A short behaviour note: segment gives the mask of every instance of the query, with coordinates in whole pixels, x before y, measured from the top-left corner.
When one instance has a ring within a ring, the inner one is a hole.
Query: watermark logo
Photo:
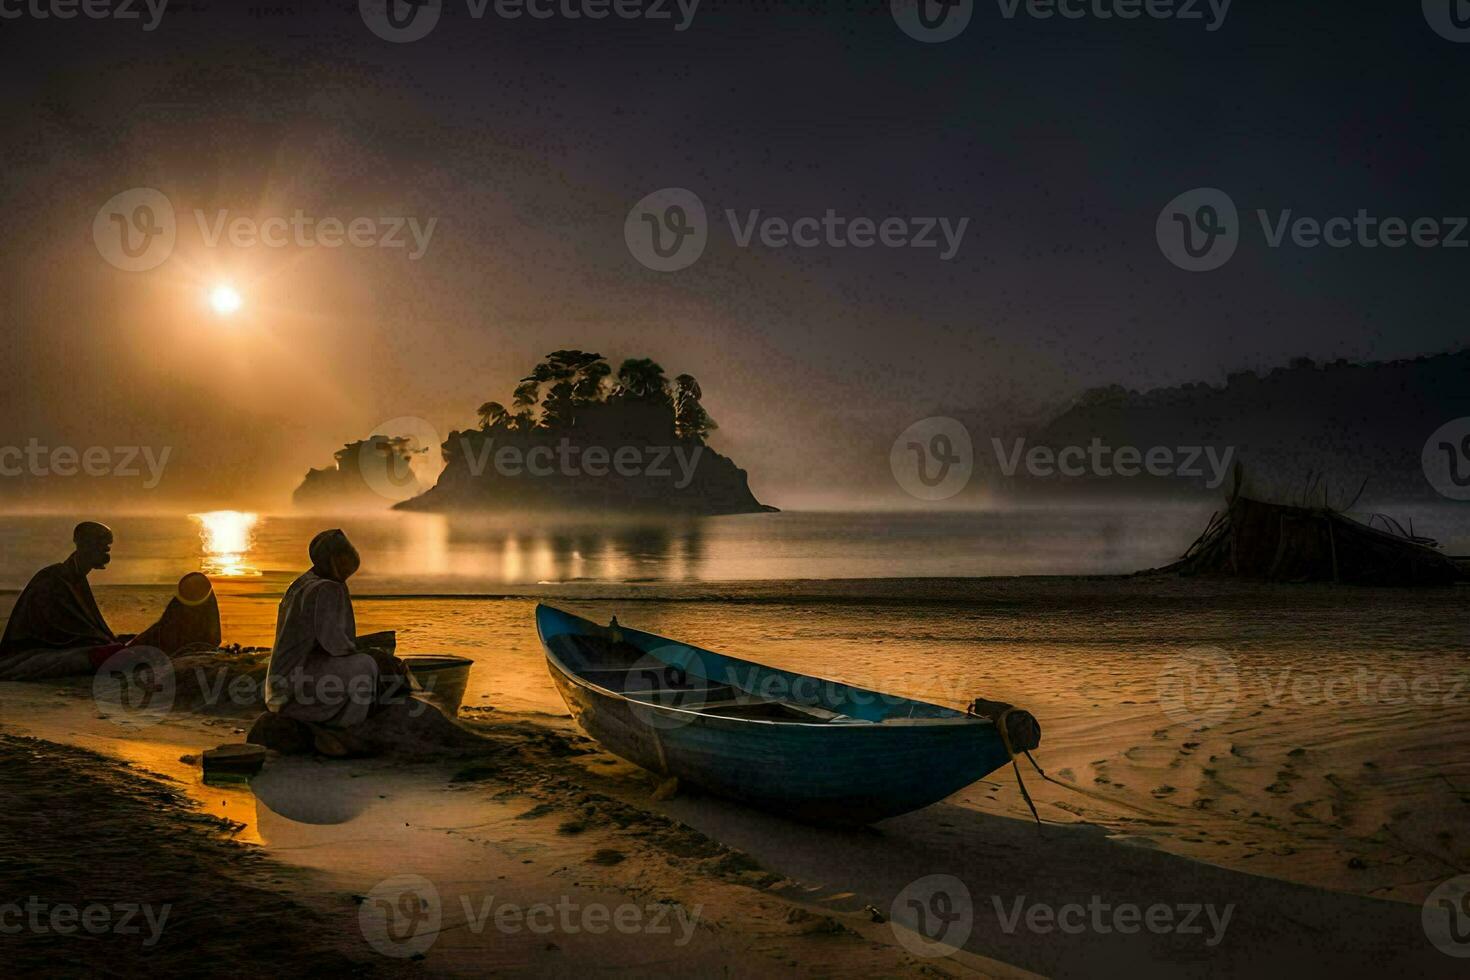
[[[666,644],[642,655],[628,669],[623,677],[623,692],[628,699],[634,716],[649,727],[666,730],[681,728],[691,723],[698,712],[719,696],[721,686],[712,682],[706,673],[704,659],[696,649],[677,644]]]
[[[956,419],[945,417],[931,417],[916,422],[901,433],[891,447],[889,460],[891,471],[899,486],[912,496],[922,500],[937,501],[950,498],[961,492],[970,481],[974,467],[974,450],[969,431]]]
[[[211,213],[197,208],[189,212],[203,246],[211,249],[226,245],[234,248],[311,249],[366,248],[403,249],[410,262],[422,258],[430,244],[439,219],[399,215],[316,216],[298,208],[290,213],[259,217],[231,213],[228,209],[218,209]],[[158,267],[172,255],[178,239],[179,218],[171,199],[153,188],[134,188],[114,196],[98,210],[93,223],[93,240],[105,261],[127,272],[142,272]]]
[[[115,723],[138,728],[150,727],[163,721],[168,715],[174,703],[176,692],[176,679],[170,659],[158,648],[146,646],[124,648],[109,656],[97,670],[93,679],[93,697],[100,711]]]
[[[998,475],[1012,479],[1021,472],[1038,479],[1091,477],[1101,479],[1148,477],[1200,480],[1210,490],[1222,485],[1230,472],[1235,453],[1234,447],[1194,446],[1113,446],[1094,436],[1087,445],[1029,445],[1023,436],[1008,443],[994,436],[990,440]],[[929,418],[914,424],[897,438],[890,451],[890,465],[896,480],[908,493],[921,499],[938,500],[958,494],[970,479],[975,457],[970,434],[960,422],[946,418]]]
[[[1157,676],[1157,687],[1160,705],[1165,715],[1174,722],[1206,728],[1220,724],[1231,716],[1240,698],[1241,683],[1234,659],[1226,652],[1216,648],[1202,647],[1189,650],[1171,658]]]
[[[401,874],[381,881],[370,890],[359,906],[359,927],[368,944],[377,952],[391,958],[402,959],[425,954],[436,942],[442,923],[442,905],[437,888],[427,878],[412,874]]]
[[[172,254],[176,239],[176,223],[174,209],[168,197],[156,189],[141,187],[121,192],[110,199],[98,210],[93,223],[93,241],[104,260],[123,271],[140,272],[156,268]]]
[[[1463,417],[1448,422],[1435,431],[1426,442],[1422,450],[1421,461],[1425,476],[1430,485],[1444,497],[1455,500],[1470,500],[1470,417]]]
[[[1218,269],[1232,258],[1240,242],[1240,228],[1237,208],[1228,194],[1216,188],[1198,188],[1179,195],[1167,204],[1159,214],[1156,224],[1156,236],[1161,252],[1176,266],[1189,272],[1203,272]]]
[[[1463,216],[1421,217],[1378,216],[1361,207],[1352,215],[1339,215],[1322,218],[1298,215],[1290,208],[1273,212],[1261,208],[1254,211],[1265,246],[1273,250],[1288,247],[1307,249],[1398,249],[1403,247],[1457,249],[1470,248],[1470,218]],[[1160,251],[1176,266],[1195,273],[1216,270],[1232,258],[1245,231],[1237,208],[1229,196],[1216,188],[1201,188],[1181,194],[1161,211],[1155,228]]]
[[[427,36],[436,26],[442,13],[442,0],[359,0],[359,12],[365,24],[375,36],[392,43],[406,43],[419,40]]]
[[[357,465],[365,483],[375,494],[396,502],[413,497],[432,485],[442,465],[440,434],[433,425],[421,417],[401,416],[386,421],[375,427],[359,446]]]
[[[890,11],[897,26],[909,37],[924,43],[939,43],[953,39],[966,29],[974,13],[974,0],[891,0]]]
[[[1470,42],[1470,0],[1422,0],[1423,13],[1431,28],[1442,37],[1453,42],[1460,43]]]
[[[580,903],[563,894],[555,903],[542,902],[527,906],[499,899],[493,894],[458,896],[464,928],[477,937],[490,928],[503,935],[529,934],[547,936],[555,933],[603,935],[613,931],[625,935],[672,936],[672,946],[683,947],[690,942],[699,922],[702,905],[688,907],[667,900],[641,905],[629,902],[611,906],[601,902]],[[445,917],[439,892],[433,883],[420,875],[402,874],[379,882],[364,898],[359,907],[359,925],[364,938],[378,953],[397,960],[424,955],[436,942]]]
[[[703,254],[708,238],[708,219],[703,203],[693,192],[683,188],[671,187],[661,189],[647,195],[634,205],[625,219],[624,232],[625,243],[633,257],[647,268],[662,272],[678,271],[692,265]]]
[[[892,901],[889,917],[890,925],[897,940],[909,951],[921,957],[938,957],[950,955],[963,948],[970,937],[974,921],[974,911],[969,890],[963,881],[951,875],[934,874],[920,878],[906,886]]]
[[[1437,949],[1449,956],[1460,958],[1470,958],[1470,875],[1460,875],[1438,885],[1426,899],[1422,907],[1422,923],[1425,933]]]

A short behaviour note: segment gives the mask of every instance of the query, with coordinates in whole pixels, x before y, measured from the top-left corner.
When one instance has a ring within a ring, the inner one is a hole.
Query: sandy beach
[[[1063,786],[1024,772],[1047,826],[1035,828],[1007,769],[937,805],[859,832],[812,828],[687,791],[655,799],[654,777],[605,753],[575,730],[548,679],[529,618],[537,597],[357,596],[360,629],[397,628],[401,653],[456,652],[476,660],[461,720],[490,739],[484,759],[421,763],[273,758],[250,787],[209,787],[200,780],[198,752],[240,738],[249,718],[228,703],[145,723],[99,710],[89,684],[0,685],[0,715],[7,730],[84,748],[161,778],[269,862],[295,868],[291,900],[348,913],[333,941],[370,966],[454,973],[603,970],[613,941],[623,975],[801,973],[1086,975],[1104,966],[1146,975],[1373,969],[1447,975],[1456,965],[1425,937],[1420,903],[1470,862],[1463,834],[1465,748],[1466,672],[1456,644],[1469,622],[1458,589],[1382,595],[1313,588],[1105,578],[739,583],[699,586],[560,586],[526,590],[595,618],[619,620],[772,663],[953,705],[978,694],[1026,705],[1044,725],[1038,760]],[[421,961],[383,955],[352,916],[352,898],[408,875],[412,889],[429,882],[440,919]],[[917,954],[898,914],[933,874],[960,880],[968,891],[965,938],[944,956]],[[226,640],[266,645],[275,613],[272,577],[219,585]],[[622,908],[631,932],[594,936],[569,919],[543,935],[494,911],[556,906]],[[99,589],[99,599],[122,629],[156,600],[147,588]],[[1130,913],[1169,908],[1173,927],[1130,930]],[[644,932],[659,907],[669,932]]]

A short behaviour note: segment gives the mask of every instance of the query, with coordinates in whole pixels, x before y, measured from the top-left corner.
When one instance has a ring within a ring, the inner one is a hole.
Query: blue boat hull
[[[654,772],[674,777],[718,795],[803,820],[862,825],[935,803],[1009,762],[1008,752],[993,723],[946,708],[777,670],[632,630],[620,629],[617,633],[648,656],[673,661],[690,655],[710,684],[721,686],[737,679],[743,682],[737,693],[761,685],[808,691],[807,701],[816,707],[844,711],[842,724],[731,717],[630,695],[607,677],[612,672],[580,664],[568,637],[607,635],[607,628],[545,606],[538,608],[538,627],[547,650],[550,673],[578,726],[614,754]],[[769,684],[770,678],[784,680],[786,686]]]

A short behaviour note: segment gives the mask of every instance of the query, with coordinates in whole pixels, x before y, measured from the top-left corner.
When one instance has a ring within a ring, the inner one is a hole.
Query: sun
[[[226,283],[215,286],[210,293],[209,298],[210,305],[217,314],[223,316],[230,316],[239,310],[242,305],[242,299],[236,288]]]

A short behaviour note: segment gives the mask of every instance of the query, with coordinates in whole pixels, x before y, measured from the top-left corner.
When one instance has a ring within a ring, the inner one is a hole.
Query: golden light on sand
[[[221,316],[231,316],[240,309],[243,301],[238,291],[231,285],[223,282],[212,289],[209,296],[209,302],[212,309]]]
[[[253,532],[259,516],[255,513],[224,510],[189,515],[199,524],[204,555],[200,569],[211,576],[252,576],[260,573],[246,561],[253,544]]]

